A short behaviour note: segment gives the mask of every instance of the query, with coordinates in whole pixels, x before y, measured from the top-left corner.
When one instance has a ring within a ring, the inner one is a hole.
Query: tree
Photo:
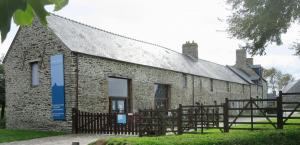
[[[55,9],[53,10],[57,11],[61,9],[66,5],[68,4],[68,0],[0,0],[0,24],[1,42],[2,42],[6,39],[7,33],[10,31],[11,23],[12,18],[16,24],[19,25],[28,25],[32,24],[34,17],[37,16],[43,24],[47,24],[46,17],[49,13],[45,8],[46,5],[55,5]]]
[[[281,89],[285,87],[288,83],[295,81],[294,77],[290,74],[283,74],[279,81],[278,82],[278,88]]]
[[[276,91],[276,89],[279,90],[283,89],[287,84],[293,81],[294,81],[294,77],[290,74],[286,73],[288,74],[282,74],[282,72],[281,71],[276,69],[276,68],[273,67],[269,69],[265,69],[263,75],[263,77],[267,79],[269,84],[271,84],[270,88],[272,88],[272,91]]]
[[[245,47],[251,55],[265,55],[265,49],[269,44],[274,43],[278,45],[282,44],[281,34],[286,33],[291,24],[295,22],[299,22],[300,18],[300,0],[227,0],[227,4],[231,5],[233,13],[227,20],[229,24],[228,32],[231,36],[245,41]],[[296,51],[295,55],[296,54],[300,55],[300,44],[296,43],[293,47]]]
[[[267,69],[266,68],[263,72],[263,77],[267,79],[269,84],[273,85],[270,87],[272,87],[272,91],[275,91],[275,81],[274,81],[276,76],[277,70],[276,69],[272,67],[273,68]]]

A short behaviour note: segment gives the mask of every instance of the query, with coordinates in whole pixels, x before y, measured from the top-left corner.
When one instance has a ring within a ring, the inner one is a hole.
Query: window
[[[128,109],[129,103],[129,81],[128,79],[116,78],[110,77],[108,80],[108,92],[110,100],[110,112],[121,113],[126,113],[129,108]]]
[[[168,85],[160,84],[155,84],[155,91],[154,89],[155,93],[155,108],[161,108],[168,109],[168,98],[169,92],[168,94],[169,88],[169,86]]]
[[[38,62],[32,62],[31,65],[31,82],[32,86],[38,86],[39,84],[39,67]]]
[[[213,92],[213,79],[210,79],[210,91]]]
[[[230,86],[229,82],[226,82],[227,93],[228,92],[230,92]]]
[[[126,111],[125,106],[126,102],[125,99],[117,98],[111,98],[111,112],[118,113],[125,113]]]

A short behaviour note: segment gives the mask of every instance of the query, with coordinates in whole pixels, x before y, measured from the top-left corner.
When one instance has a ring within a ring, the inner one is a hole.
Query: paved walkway
[[[69,135],[58,136],[50,137],[40,138],[28,140],[23,141],[19,141],[7,143],[0,143],[0,145],[72,145],[72,142],[80,142],[80,145],[86,145],[99,139],[104,138],[102,139],[112,137],[112,135],[97,135],[77,134],[71,134]],[[114,135],[113,135],[113,137],[118,137]]]

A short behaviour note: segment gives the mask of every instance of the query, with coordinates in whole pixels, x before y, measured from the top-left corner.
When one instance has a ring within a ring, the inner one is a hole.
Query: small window
[[[164,84],[155,84],[154,88],[155,90],[154,89],[155,93],[155,108],[158,108],[156,109],[161,108],[168,109],[168,98],[169,86]]]
[[[39,84],[39,67],[38,62],[32,62],[31,65],[31,78],[32,86],[38,86]]]
[[[226,83],[227,92],[230,92],[230,84],[231,83],[227,82]]]
[[[210,79],[210,91],[213,92],[213,79]]]

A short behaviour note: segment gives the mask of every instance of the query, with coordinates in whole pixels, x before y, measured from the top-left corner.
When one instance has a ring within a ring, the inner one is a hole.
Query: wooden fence
[[[296,101],[283,101],[283,98],[288,97],[289,95],[300,95],[300,93],[283,93],[280,91],[278,97],[271,99],[260,99],[256,98],[244,99],[233,100],[225,99],[225,107],[228,114],[228,118],[231,118],[231,120],[228,120],[228,127],[226,122],[224,124],[225,128],[224,129],[229,131],[229,129],[248,130],[246,129],[252,130],[256,130],[263,129],[254,126],[260,124],[268,124],[272,126],[277,129],[283,129],[284,125],[300,125],[300,123],[289,123],[286,121],[293,119],[300,119],[300,117],[294,117],[295,112],[300,112],[299,107],[300,109],[300,101],[299,103],[300,98]],[[232,127],[237,124],[246,124],[250,127]],[[294,106],[287,108],[283,106],[289,104],[294,104]],[[264,104],[269,104],[269,102],[273,102],[274,106],[267,106]],[[247,119],[241,119],[243,118],[249,118]],[[260,121],[254,121],[258,119]],[[267,113],[272,112],[274,113]]]
[[[300,95],[300,93],[284,93],[280,92],[278,97],[274,99],[262,99],[254,98],[234,100],[225,98],[225,103],[219,104],[215,103],[211,105],[206,105],[200,104],[192,106],[184,106],[180,104],[177,109],[150,109],[140,110],[136,113],[121,114],[111,113],[95,113],[83,112],[73,108],[73,133],[87,133],[110,134],[129,134],[142,136],[149,135],[164,135],[167,133],[171,132],[175,134],[190,133],[203,133],[205,129],[216,128],[223,132],[228,132],[232,129],[247,129],[251,130],[262,129],[255,126],[258,124],[268,124],[277,129],[282,129],[286,125],[300,125],[296,123],[288,123],[287,121],[291,119],[300,119],[300,117],[292,116],[296,112],[300,112],[300,101],[283,101],[283,97],[290,95]],[[247,124],[251,127],[232,127],[237,124]],[[284,108],[284,105],[288,105],[293,103],[295,107],[289,108]],[[276,106],[265,106],[269,102],[275,102]],[[255,121],[263,118],[266,120],[265,122]],[[123,118],[123,122],[119,122],[120,117]],[[274,112],[273,114],[267,113],[269,112]],[[242,121],[242,118],[248,118]]]
[[[179,109],[171,109],[167,110],[163,109],[157,109],[155,110],[151,109],[147,109],[145,110],[139,110],[140,122],[138,123],[139,125],[139,134],[140,136],[149,135],[163,135],[169,132],[177,133],[178,131],[179,122],[180,114]]]
[[[185,133],[190,133],[191,131],[195,131],[192,133],[196,133],[199,129],[201,132],[199,133],[203,133],[205,129],[216,128],[221,130],[221,132],[223,128],[220,124],[225,121],[223,120],[225,115],[221,112],[223,109],[224,105],[220,104],[219,106],[216,102],[212,105],[204,105],[202,104],[194,106],[183,106],[179,105],[179,107],[181,114],[180,121],[181,129],[180,133],[184,132]]]
[[[129,134],[136,135],[139,133],[138,126],[139,115],[135,114],[126,114],[106,113],[95,113],[83,112],[76,109],[73,109],[73,132],[76,133],[87,133],[96,134],[94,133],[101,134]],[[118,116],[119,115],[125,115],[126,123],[119,123],[117,122]]]

